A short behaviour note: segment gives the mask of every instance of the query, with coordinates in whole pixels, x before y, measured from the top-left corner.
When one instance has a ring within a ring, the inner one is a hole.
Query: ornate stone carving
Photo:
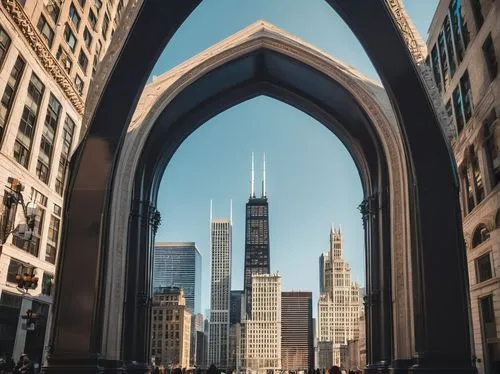
[[[425,43],[419,34],[405,10],[401,0],[385,0],[389,8],[405,42],[419,70],[421,76],[433,105],[443,132],[450,143],[456,138],[456,131],[451,118],[445,108],[443,102],[441,95],[435,83],[434,77],[430,69],[425,62],[427,55],[427,48]]]
[[[36,29],[22,8],[16,0],[2,0],[3,6],[18,27],[30,46],[36,54],[43,67],[49,72],[62,89],[78,113],[83,116],[84,108],[84,103],[79,94],[66,73],[59,64],[57,60],[51,53],[49,49],[39,35]]]

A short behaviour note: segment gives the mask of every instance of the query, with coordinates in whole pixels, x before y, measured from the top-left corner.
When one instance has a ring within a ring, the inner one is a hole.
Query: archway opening
[[[380,72],[398,118],[397,124],[388,120],[388,103],[381,105],[375,88],[365,79],[360,86],[342,80],[342,74],[350,70],[335,70],[334,77],[325,72],[336,63],[312,58],[305,64],[300,58],[305,46],[270,38],[241,41],[204,56],[198,65],[178,72],[180,77],[162,97],[153,98],[155,108],[133,123],[127,137],[123,138],[131,109],[111,111],[113,94],[119,94],[134,107],[138,89],[144,82],[152,64],[135,65],[133,70],[124,65],[114,67],[112,80],[107,81],[106,94],[90,105],[94,123],[74,163],[81,167],[72,174],[63,240],[65,247],[89,246],[93,251],[81,290],[89,303],[75,315],[66,314],[60,306],[75,307],[66,286],[73,283],[78,257],[75,249],[61,256],[64,265],[59,276],[66,282],[58,282],[57,318],[59,327],[54,329],[54,344],[64,351],[81,352],[89,364],[125,362],[133,366],[142,361],[147,353],[143,335],[148,324],[149,261],[148,252],[154,230],[150,223],[162,171],[181,142],[199,125],[224,109],[257,95],[264,94],[289,102],[327,124],[341,124],[332,128],[347,145],[359,168],[366,198],[362,205],[370,251],[369,277],[378,287],[370,292],[367,302],[372,314],[369,334],[379,345],[372,344],[372,355],[378,365],[387,366],[384,356],[395,366],[407,370],[415,353],[420,353],[415,369],[453,367],[456,372],[471,372],[465,290],[464,255],[459,219],[455,171],[434,112],[421,80],[386,4],[381,2],[366,3],[361,12],[356,2],[339,0],[330,4],[338,9],[359,37]],[[135,55],[157,58],[159,45],[163,45],[196,3],[184,2],[172,12],[166,12],[158,3],[137,4],[141,11],[133,25],[135,30],[159,31],[148,46],[139,32],[131,33],[120,53],[120,61],[133,60]],[[84,224],[72,223],[77,205],[87,204],[89,220]],[[454,315],[435,314],[444,300],[456,306]],[[129,160],[125,156],[135,144],[126,140],[133,131],[139,145]],[[97,170],[88,169],[96,157],[105,160]],[[397,267],[390,266],[395,260],[391,248],[402,255]],[[106,352],[104,362],[85,352]],[[439,251],[443,256],[437,256],[436,228],[440,222]],[[51,357],[52,368],[62,363],[62,356]],[[446,331],[446,344],[433,336]],[[103,301],[112,295],[117,302],[106,306]],[[144,132],[134,126],[139,123],[149,123]],[[96,289],[92,285],[96,279],[107,284]],[[399,177],[388,181],[395,165]],[[450,282],[440,283],[444,268]],[[127,183],[119,184],[119,191],[112,186],[123,177]],[[321,81],[316,76],[320,70],[329,79]],[[399,209],[399,218],[393,221],[390,214]],[[393,327],[391,321],[392,311],[399,318]],[[86,238],[90,228],[100,234]],[[369,33],[375,26],[378,31],[377,37]],[[121,271],[128,269],[126,283]],[[151,22],[161,18],[161,26]],[[168,143],[159,144],[160,139],[169,139]],[[396,198],[391,189],[401,191]],[[122,335],[116,325],[126,329]],[[398,348],[392,352],[392,341]],[[123,293],[127,300],[123,309]]]

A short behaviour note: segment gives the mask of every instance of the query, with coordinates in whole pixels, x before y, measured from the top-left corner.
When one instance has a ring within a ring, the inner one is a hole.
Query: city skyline
[[[267,191],[270,201],[270,221],[271,272],[280,271],[283,275],[283,290],[313,290],[313,301],[318,299],[318,256],[328,248],[328,241],[324,239],[324,233],[332,223],[341,223],[345,234],[345,257],[352,267],[354,280],[364,285],[364,242],[361,216],[357,208],[363,197],[358,172],[351,157],[341,142],[327,129],[309,116],[297,109],[264,96],[260,96],[229,109],[208,121],[185,140],[174,154],[165,172],[159,192],[158,205],[163,223],[158,232],[156,241],[195,241],[203,257],[203,268],[209,268],[209,250],[207,228],[209,200],[213,199],[214,213],[226,213],[229,200],[233,199],[233,245],[232,289],[243,289],[244,231],[245,204],[248,199],[249,169],[251,152],[260,155],[266,151],[267,165]],[[153,71],[152,75],[158,75],[205,48],[260,19],[264,19],[313,44],[335,57],[353,66],[373,79],[379,80],[360,44],[339,16],[323,1],[309,2],[297,1],[289,12],[280,12],[284,5],[284,1],[266,2],[258,0],[250,5],[229,2],[202,2],[174,36]],[[423,1],[417,4],[405,0],[408,12],[422,35],[426,35],[437,1]],[[203,310],[209,306],[208,293],[209,278],[206,271],[203,277]],[[192,25],[202,19],[215,26],[200,35]],[[316,18],[316,29],[311,29],[303,14]],[[256,175],[261,175],[261,166],[259,161],[256,165]],[[217,15],[231,13],[226,19]],[[297,272],[308,276],[296,277]]]

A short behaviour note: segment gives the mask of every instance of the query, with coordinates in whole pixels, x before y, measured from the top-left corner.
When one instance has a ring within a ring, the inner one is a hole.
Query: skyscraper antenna
[[[233,212],[232,203],[232,199],[230,199],[230,224],[232,225],[233,218],[231,217],[233,217],[232,210]]]
[[[213,215],[213,201],[214,200],[210,199],[210,222],[212,221]]]
[[[252,152],[251,170],[251,191],[250,196],[251,198],[255,197],[254,184],[254,152]]]
[[[264,151],[263,156],[263,172],[262,189],[262,197],[266,197],[266,155]]]

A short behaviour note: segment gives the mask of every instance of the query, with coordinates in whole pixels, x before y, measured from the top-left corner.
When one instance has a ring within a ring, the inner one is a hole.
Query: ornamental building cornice
[[[76,89],[72,83],[70,78],[62,68],[57,60],[52,54],[47,46],[39,35],[36,29],[20,4],[15,0],[1,0],[3,7],[19,29],[34,52],[41,64],[49,74],[53,77],[76,110],[78,114],[83,115],[84,109],[84,103]]]

